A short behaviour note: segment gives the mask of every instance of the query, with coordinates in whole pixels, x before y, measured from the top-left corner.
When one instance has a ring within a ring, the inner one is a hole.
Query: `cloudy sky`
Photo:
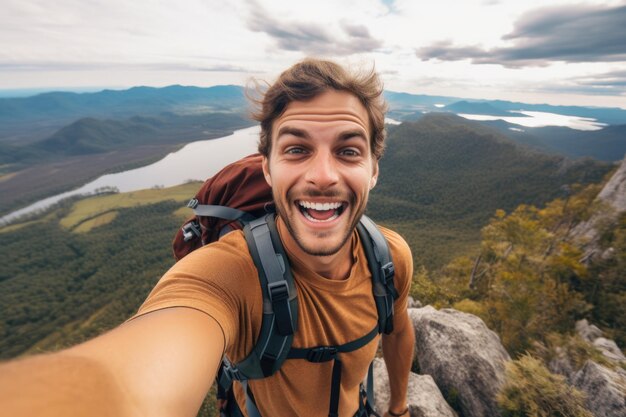
[[[387,89],[412,93],[475,98],[500,99],[540,103],[626,107],[626,1],[449,0],[427,1],[412,0],[294,1],[246,0],[133,0],[0,0],[0,89],[102,87],[124,88],[136,85],[164,86],[174,84],[206,86],[220,84],[244,84],[252,77],[271,81],[281,70],[308,55],[333,58],[352,65],[375,66],[382,75]]]

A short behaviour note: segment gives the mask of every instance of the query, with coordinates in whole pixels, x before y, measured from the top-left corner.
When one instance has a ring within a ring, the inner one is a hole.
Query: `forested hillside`
[[[514,356],[535,348],[537,354],[545,353],[538,348],[560,342],[573,333],[575,321],[585,317],[602,328],[608,336],[615,339],[623,350],[626,345],[626,275],[626,214],[622,213],[614,223],[605,219],[597,224],[600,238],[598,252],[610,251],[590,263],[585,255],[585,240],[573,236],[572,231],[580,223],[599,213],[606,212],[607,208],[595,199],[601,188],[600,184],[579,188],[571,196],[555,199],[544,206],[520,205],[509,213],[499,209],[481,232],[482,240],[476,256],[457,258],[443,269],[432,273],[421,270],[414,281],[413,294],[423,302],[440,307],[453,307],[480,316],[488,326],[499,334],[505,347]]]
[[[173,262],[169,243],[181,221],[171,214],[183,204],[168,201],[157,204],[120,210],[113,221],[88,233],[73,232],[59,224],[58,218],[65,210],[60,210],[46,221],[28,225],[12,232],[0,232],[0,241],[3,259],[0,269],[0,305],[3,312],[0,327],[0,354],[3,358],[65,347],[96,335],[120,323],[133,314],[162,274]]]
[[[423,116],[417,123],[406,122],[390,130],[386,154],[380,162],[380,180],[370,199],[369,212],[373,217],[401,232],[411,242],[417,261],[431,268],[443,265],[456,255],[471,249],[479,239],[479,231],[497,209],[511,210],[520,204],[542,204],[567,192],[569,184],[599,182],[612,166],[589,160],[573,162],[562,157],[548,156],[520,146],[495,130],[451,114],[434,113]],[[430,236],[427,241],[422,236]]]

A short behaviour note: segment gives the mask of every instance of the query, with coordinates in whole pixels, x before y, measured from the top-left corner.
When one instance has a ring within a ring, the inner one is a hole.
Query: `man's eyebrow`
[[[350,139],[354,137],[360,137],[367,141],[367,136],[365,132],[363,130],[359,129],[355,129],[353,130],[345,131],[340,134],[339,137],[340,140],[346,140]]]
[[[277,135],[277,139],[284,135],[291,135],[296,137],[305,139],[310,140],[311,138],[310,134],[306,130],[290,126],[284,126],[279,129]],[[338,137],[340,141],[347,140],[356,137],[362,138],[366,141],[368,140],[367,135],[362,129],[352,129],[340,133]]]
[[[290,135],[306,139],[310,139],[311,138],[309,134],[304,130],[293,127],[287,126],[285,126],[280,128],[277,134],[277,138],[279,138],[284,135]]]

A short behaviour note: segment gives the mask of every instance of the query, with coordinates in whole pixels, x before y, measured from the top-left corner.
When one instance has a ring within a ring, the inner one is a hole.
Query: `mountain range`
[[[135,87],[125,90],[105,90],[94,93],[49,92],[29,97],[7,98],[0,98],[0,142],[32,142],[46,138],[60,128],[81,118],[89,117],[103,119],[126,119],[133,116],[157,115],[166,112],[181,114],[193,114],[215,112],[244,112],[247,105],[242,87],[229,85],[205,88],[174,85],[162,88],[144,87]]]
[[[240,86],[226,85],[203,88],[199,87],[173,85],[166,87],[135,87],[125,90],[105,90],[93,93],[49,92],[28,97],[0,98],[0,142],[12,141],[29,142],[43,139],[65,125],[84,117],[124,119],[137,115],[157,115],[164,112],[180,114],[216,112],[244,112],[249,106],[244,88]],[[514,115],[511,111],[528,110],[591,118],[610,125],[626,124],[626,110],[618,108],[607,108],[572,106],[557,106],[545,104],[532,104],[499,100],[471,100],[455,97],[423,95],[386,91],[385,97],[389,104],[390,116],[402,120],[409,119],[417,114],[442,109],[456,113],[481,114],[497,116]]]

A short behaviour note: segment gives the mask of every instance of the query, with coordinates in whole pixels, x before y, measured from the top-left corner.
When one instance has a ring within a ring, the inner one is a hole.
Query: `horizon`
[[[406,92],[410,94],[570,106],[624,108],[626,99],[626,0],[560,0],[548,6],[541,0],[470,0],[463,2],[444,0],[424,6],[408,0],[368,0],[337,2],[324,0],[311,4],[286,5],[270,0],[238,0],[225,4],[216,0],[185,0],[182,4],[154,3],[140,0],[132,4],[119,0],[80,3],[64,0],[50,4],[41,0],[6,0],[0,20],[0,90],[85,90],[102,85],[112,85],[116,90],[141,85],[160,87],[177,84],[204,87],[227,84],[244,85],[250,77],[271,81],[284,69],[307,56],[328,58],[359,67],[375,66],[389,91]]]
[[[136,85],[127,87],[113,86],[108,86],[96,87],[92,86],[82,87],[53,87],[47,88],[43,87],[23,88],[0,88],[0,99],[23,98],[35,97],[35,96],[48,93],[69,93],[82,94],[99,93],[106,90],[111,91],[126,91],[135,88],[151,88],[158,89],[172,87],[211,88],[215,87],[232,86],[240,87],[245,89],[246,85],[226,84],[219,84],[206,86],[173,84],[160,86]],[[626,110],[626,105],[622,106],[605,106],[570,104],[555,103],[543,101],[532,102],[528,101],[523,102],[514,100],[496,99],[488,99],[475,97],[449,96],[434,94],[409,93],[404,91],[398,91],[385,88],[384,93],[392,93],[407,94],[415,96],[439,96],[443,98],[452,98],[473,103],[478,102],[499,100],[514,103],[533,105],[545,105],[559,107],[574,107],[604,109],[617,109]]]

